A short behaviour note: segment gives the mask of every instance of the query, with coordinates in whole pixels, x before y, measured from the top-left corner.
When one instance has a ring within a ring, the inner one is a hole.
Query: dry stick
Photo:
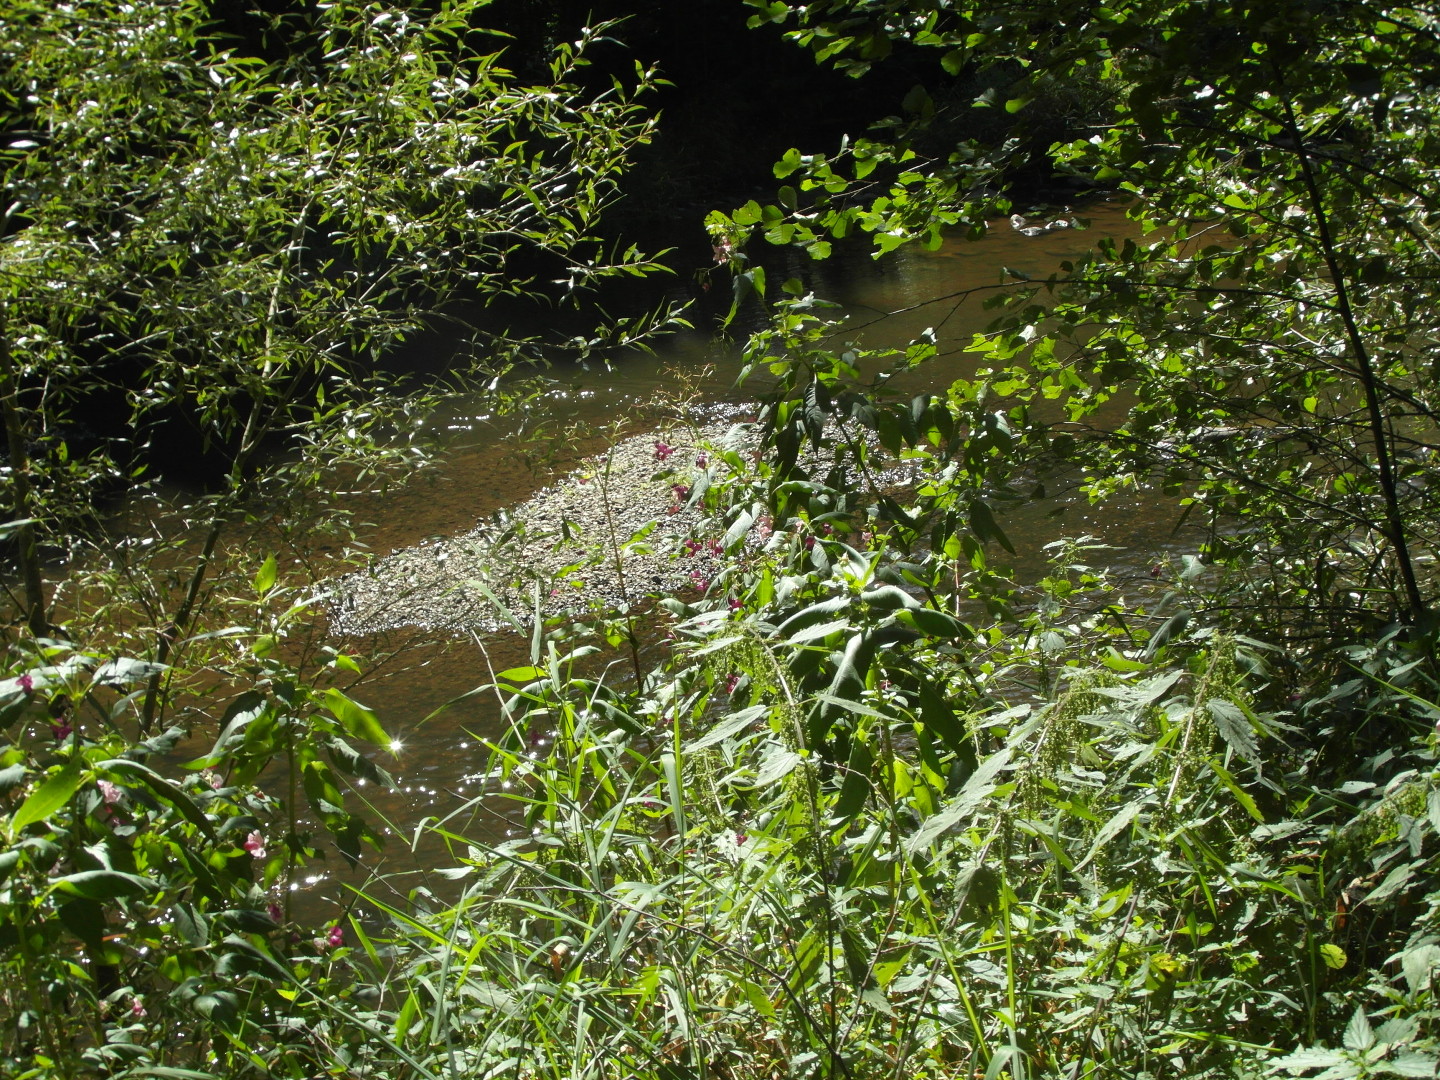
[[[644,679],[638,653],[638,648],[628,589],[623,568],[623,559],[615,529],[614,517],[609,497],[609,487],[613,457],[613,446],[607,451],[605,469],[602,482],[599,486],[606,523],[609,543],[617,580],[625,610],[626,634],[637,691],[643,687]]]
[[[1336,305],[1344,326],[1366,401],[1371,437],[1375,449],[1377,471],[1384,501],[1386,532],[1395,551],[1412,620],[1419,623],[1426,614],[1426,606],[1420,592],[1407,542],[1405,524],[1400,512],[1397,486],[1390,454],[1386,420],[1380,397],[1379,382],[1368,351],[1359,330],[1351,304],[1345,278],[1339,263],[1323,200],[1306,147],[1305,138],[1298,125],[1290,99],[1285,95],[1282,99],[1286,123],[1295,145],[1295,151],[1314,214],[1322,254],[1336,294]],[[1283,84],[1283,78],[1277,66],[1276,74]]]

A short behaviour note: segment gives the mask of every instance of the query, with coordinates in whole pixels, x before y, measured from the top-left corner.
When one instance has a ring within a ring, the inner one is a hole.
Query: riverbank
[[[499,630],[512,623],[505,611],[524,623],[533,618],[538,598],[541,617],[578,617],[598,607],[612,609],[634,603],[640,596],[700,589],[719,568],[718,545],[699,541],[706,515],[699,496],[725,466],[718,457],[723,450],[750,455],[758,444],[758,433],[736,406],[713,406],[692,416],[622,440],[519,505],[500,512],[458,536],[429,541],[376,560],[370,567],[336,580],[327,598],[334,629],[345,634],[372,633],[412,626],[455,632]]]

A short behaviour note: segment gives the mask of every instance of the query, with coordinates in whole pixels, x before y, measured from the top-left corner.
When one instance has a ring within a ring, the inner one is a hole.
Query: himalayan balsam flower
[[[675,448],[657,439],[654,444],[654,456],[657,461],[663,462],[675,452]]]
[[[328,947],[337,948],[344,944],[344,934],[343,929],[338,923],[329,928],[326,940]]]
[[[706,468],[708,465],[708,456],[703,453],[697,455],[695,462],[696,467],[701,468]]]
[[[34,686],[34,681],[32,677],[28,672],[19,676],[17,681],[19,689],[26,694],[32,693]]]
[[[261,832],[257,830],[250,832],[242,846],[253,858],[260,859],[266,856],[265,838]]]
[[[132,1001],[130,1011],[132,1018],[137,1020],[144,1018],[147,1014],[143,1004],[143,999],[137,995]]]
[[[101,793],[105,805],[113,805],[119,803],[121,796],[121,791],[114,783],[108,780],[101,779],[97,781],[97,785]]]
[[[738,686],[741,676],[738,672],[731,672],[725,681],[723,689],[726,694],[732,694]]]

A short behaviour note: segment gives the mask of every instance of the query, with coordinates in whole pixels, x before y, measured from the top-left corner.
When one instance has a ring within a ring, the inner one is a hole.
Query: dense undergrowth
[[[892,122],[827,154],[786,153],[775,197],[705,219],[738,308],[760,299],[770,328],[748,342],[740,377],[767,374],[759,460],[715,448],[673,490],[708,515],[724,567],[688,599],[635,597],[582,623],[534,623],[528,664],[476,676],[508,725],[488,746],[486,807],[525,824],[505,843],[449,832],[451,898],[375,881],[324,925],[306,925],[289,897],[318,858],[360,860],[378,839],[362,788],[390,778],[357,744],[392,748],[382,720],[357,701],[364,663],[318,640],[311,591],[262,552],[239,578],[218,539],[283,484],[319,507],[334,469],[359,477],[412,458],[387,437],[419,423],[373,366],[472,296],[541,301],[659,268],[635,249],[608,254],[591,229],[653,125],[633,99],[657,74],[588,94],[573,83],[606,29],[555,47],[549,84],[520,85],[474,26],[481,2],[393,12],[359,2],[319,5],[284,64],[235,59],[211,37],[204,5],[19,6],[9,23],[35,86],[6,74],[5,243],[0,249],[0,387],[15,573],[0,695],[0,1071],[12,1077],[1034,1078],[1438,1075],[1434,974],[1440,967],[1440,675],[1435,660],[1436,386],[1436,16],[1414,8],[1350,3],[1067,5],[748,0],[753,16],[857,78],[898,48],[936,57],[938,94],[912,90]],[[1003,221],[1041,133],[1055,173],[1124,191],[1138,240],[1107,239],[1047,276],[997,267],[991,329],[959,343],[942,338],[948,312],[903,349],[868,352],[798,278],[775,289],[745,250],[754,236],[825,259],[835,242],[867,235],[879,253]],[[1056,544],[1035,581],[1008,569],[1005,506],[1160,489],[1179,499],[1196,541],[1127,577],[1084,535]],[[230,449],[227,487],[190,505],[202,544],[89,543],[93,491],[141,481],[139,445],[177,415],[197,415],[206,447]],[[61,631],[41,541],[109,558],[67,595],[107,597]],[[970,375],[899,400],[887,380],[954,348],[971,355]],[[114,437],[71,455],[76,409],[119,389]],[[1005,109],[1004,139],[966,139],[942,161],[918,156],[959,138],[966,108]],[[582,356],[642,336],[666,311],[569,342]],[[492,379],[542,345],[490,328]],[[1087,106],[1057,142],[1050,122],[1078,92]],[[648,538],[603,537],[616,568]],[[186,734],[210,748],[177,763]]]
[[[933,550],[902,558],[875,533],[874,506],[813,480],[790,522],[771,529],[748,498],[772,467],[717,454],[708,499],[748,527],[730,530],[730,566],[695,603],[663,602],[672,640],[647,656],[638,686],[629,664],[580,663],[625,630],[624,621],[536,630],[530,665],[493,673],[482,689],[500,700],[510,731],[491,745],[489,802],[509,803],[527,831],[495,845],[450,834],[458,899],[400,905],[361,895],[335,924],[303,930],[288,917],[284,888],[331,832],[350,850],[369,830],[344,809],[341,774],[386,781],[343,737],[389,744],[375,717],[337,689],[310,689],[260,644],[256,685],[232,701],[212,751],[180,772],[163,764],[174,737],[127,738],[149,667],[44,643],[11,655],[3,718],[9,743],[0,780],[9,811],[3,869],[6,1069],[13,1075],[657,1076],[1238,1076],[1292,1069],[1331,1077],[1435,1074],[1432,974],[1440,955],[1434,690],[1424,653],[1399,633],[1306,660],[1221,627],[1177,626],[1163,614],[1175,597],[1149,581],[1133,595],[1079,559],[1084,546],[1058,547],[1044,596],[1011,623],[979,620],[954,583],[996,580]],[[279,758],[296,781],[269,792],[261,772]]]

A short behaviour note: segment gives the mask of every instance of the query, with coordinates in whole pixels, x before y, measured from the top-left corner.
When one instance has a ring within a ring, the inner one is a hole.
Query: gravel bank
[[[534,497],[461,535],[419,545],[376,560],[370,567],[335,581],[327,596],[333,625],[339,633],[373,633],[411,625],[450,631],[495,630],[507,624],[486,591],[526,622],[533,614],[538,586],[542,615],[581,615],[597,605],[614,607],[653,593],[693,592],[717,571],[716,548],[700,540],[703,510],[691,496],[717,469],[717,451],[751,452],[758,442],[750,425],[737,422],[735,410],[724,410],[689,425],[673,424],[620,442]],[[652,531],[624,552],[621,577],[616,569],[613,545],[625,546],[648,526]]]

